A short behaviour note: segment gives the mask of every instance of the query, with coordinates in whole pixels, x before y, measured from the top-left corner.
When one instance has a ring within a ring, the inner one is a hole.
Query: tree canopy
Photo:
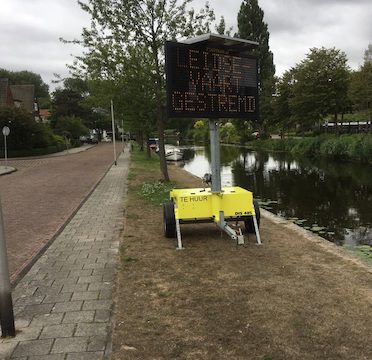
[[[333,114],[337,121],[337,115],[345,112],[349,106],[347,92],[348,94],[349,74],[350,70],[347,64],[347,58],[345,53],[335,48],[328,49],[324,48],[313,48],[304,60],[295,68],[295,80],[293,86],[293,91],[292,106],[294,114],[298,120],[302,118],[302,122],[307,122],[310,126],[319,121],[329,114]]]
[[[112,86],[112,93],[121,99],[116,100],[123,113],[124,119],[132,117],[135,110],[139,125],[147,123],[147,119],[153,116],[147,106],[154,104],[157,129],[160,142],[160,156],[161,170],[165,180],[169,180],[164,153],[164,106],[165,102],[164,91],[164,64],[163,47],[166,40],[198,34],[209,31],[209,24],[215,18],[213,13],[207,4],[199,13],[189,7],[191,0],[178,1],[174,0],[90,0],[85,2],[79,1],[80,6],[91,16],[91,27],[83,29],[81,45],[86,49],[85,55],[77,58],[72,70],[83,73],[95,80],[108,80]],[[131,94],[138,94],[138,100],[142,90],[143,102],[136,100],[137,108],[133,108],[133,103],[126,100],[131,98]],[[136,62],[141,68],[140,73],[132,63]],[[147,79],[139,79],[133,74],[140,74]],[[140,81],[144,81],[142,89],[138,87]],[[145,101],[150,99],[150,103]]]
[[[40,75],[33,72],[24,70],[25,71],[11,71],[3,69],[0,69],[0,78],[8,78],[11,85],[35,85],[35,96],[38,98],[49,97],[49,91],[48,93],[49,88],[47,84],[43,81]]]
[[[238,32],[236,35],[241,38],[255,41],[259,43],[258,49],[253,52],[258,56],[259,64],[259,74],[260,116],[260,121],[261,127],[265,127],[265,122],[269,122],[272,117],[272,95],[275,89],[275,81],[274,77],[275,73],[275,67],[273,61],[273,54],[270,50],[269,43],[269,36],[268,25],[264,21],[264,12],[259,6],[257,0],[244,0],[241,5],[237,18],[238,26]]]
[[[369,45],[365,52],[364,57],[364,62],[359,70],[355,71],[351,74],[350,97],[354,105],[355,110],[363,111],[367,111],[371,117],[372,113],[372,44]]]

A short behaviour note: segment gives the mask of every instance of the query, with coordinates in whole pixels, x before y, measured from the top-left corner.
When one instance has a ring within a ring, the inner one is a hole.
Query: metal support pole
[[[185,248],[183,248],[181,235],[179,219],[176,219],[176,229],[177,241],[177,245],[176,250],[182,250]]]
[[[211,150],[211,162],[212,180],[211,189],[212,193],[221,193],[221,186],[220,163],[220,147],[219,140],[218,121],[213,119],[209,119],[210,142]]]
[[[6,140],[7,136],[4,135],[4,148],[5,162],[5,166],[7,169],[7,138]]]
[[[15,333],[14,316],[10,282],[9,273],[7,254],[5,241],[4,230],[4,226],[1,205],[0,201],[0,316],[2,337],[14,337]]]
[[[262,245],[262,244],[259,231],[256,215],[254,215],[253,218],[253,220],[255,231],[257,242],[258,245]]]
[[[122,127],[121,130],[122,146],[122,151],[124,151],[124,134],[123,119],[121,122]]]
[[[114,113],[113,102],[111,99],[111,110],[112,124],[113,142],[114,160],[114,164],[117,165],[116,149],[115,134],[115,128]]]

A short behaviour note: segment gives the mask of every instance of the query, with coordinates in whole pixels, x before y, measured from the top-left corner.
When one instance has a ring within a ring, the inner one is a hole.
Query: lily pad
[[[312,226],[311,229],[311,231],[318,232],[326,230],[326,229],[325,227],[317,226]]]
[[[294,223],[298,224],[302,224],[308,220],[304,219],[299,219],[294,221],[296,222]]]

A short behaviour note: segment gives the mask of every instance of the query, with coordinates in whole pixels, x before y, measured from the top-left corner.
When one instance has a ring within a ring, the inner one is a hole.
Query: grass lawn
[[[169,186],[161,183],[157,158],[147,160],[141,153],[133,152],[119,268],[115,294],[113,345],[113,359],[139,360],[154,359],[245,359],[346,359],[372,359],[372,274],[371,269],[332,250],[331,246],[323,246],[290,228],[267,217],[262,217],[261,228],[262,246],[255,245],[255,236],[250,236],[244,246],[238,246],[212,224],[181,225],[185,251],[176,251],[176,241],[164,238],[161,202],[167,197]],[[201,181],[172,164],[169,168],[174,187],[201,187]]]

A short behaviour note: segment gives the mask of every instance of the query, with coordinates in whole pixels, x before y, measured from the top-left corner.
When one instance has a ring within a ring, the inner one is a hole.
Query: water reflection
[[[322,236],[340,245],[346,244],[353,246],[360,244],[372,245],[372,167],[363,164],[349,163],[320,159],[296,158],[283,154],[274,154],[251,152],[243,148],[228,146],[221,146],[221,177],[223,186],[230,185],[236,185],[251,190],[261,201],[262,205],[271,211],[287,218],[291,218],[300,225],[317,232]],[[184,169],[196,175],[202,177],[206,172],[210,172],[210,153],[209,148],[200,147],[193,149],[189,157],[185,158]]]

